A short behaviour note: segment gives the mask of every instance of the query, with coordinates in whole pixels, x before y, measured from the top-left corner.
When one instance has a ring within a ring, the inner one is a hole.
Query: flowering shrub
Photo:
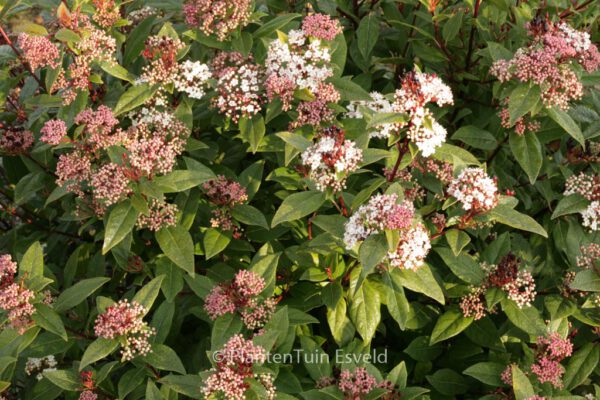
[[[600,61],[597,4],[593,1],[465,1],[321,0],[317,1],[247,0],[51,0],[0,1],[0,400],[214,399],[235,400],[514,399],[600,399]]]

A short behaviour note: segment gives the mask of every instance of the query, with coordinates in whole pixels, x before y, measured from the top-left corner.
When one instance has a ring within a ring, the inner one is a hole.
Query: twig
[[[474,5],[473,18],[473,24],[470,32],[468,49],[465,62],[465,72],[469,71],[471,64],[471,59],[473,51],[476,26],[476,20],[478,16],[480,4],[480,0],[476,0]]]

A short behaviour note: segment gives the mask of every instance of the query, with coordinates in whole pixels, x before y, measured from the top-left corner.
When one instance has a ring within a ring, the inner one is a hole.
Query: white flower
[[[395,252],[388,252],[388,258],[391,266],[409,269],[416,269],[422,265],[431,247],[429,236],[427,231],[422,224],[418,224],[403,235]]]
[[[464,210],[487,211],[495,207],[497,203],[498,191],[496,182],[487,175],[483,169],[479,168],[466,168],[461,172],[459,176],[452,181],[448,189],[448,194],[454,197],[461,202]]]
[[[583,226],[588,227],[591,231],[596,231],[600,230],[600,201],[593,201],[581,214],[583,221]]]

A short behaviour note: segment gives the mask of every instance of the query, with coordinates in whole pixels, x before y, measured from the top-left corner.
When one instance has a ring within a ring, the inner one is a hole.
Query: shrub
[[[600,270],[600,126],[598,10],[593,1],[469,2],[350,0],[302,2],[273,0],[177,0],[161,2],[107,0],[4,1],[0,13],[1,128],[0,256],[0,399],[338,399],[342,400],[483,398],[492,399],[599,398]]]

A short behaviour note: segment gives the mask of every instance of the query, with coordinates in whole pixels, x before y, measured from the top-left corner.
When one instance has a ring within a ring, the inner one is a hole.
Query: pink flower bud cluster
[[[563,339],[558,333],[554,332],[546,337],[538,337],[536,355],[536,359],[533,365],[531,365],[531,370],[537,377],[540,383],[550,382],[555,388],[562,388],[562,376],[564,373],[564,367],[559,363],[564,359],[572,355],[573,345],[569,338]]]
[[[47,38],[43,36],[33,36],[26,33],[20,33],[17,42],[23,53],[23,57],[33,71],[39,68],[49,66],[56,69],[59,65],[59,60],[60,56],[59,49]]]
[[[220,174],[216,179],[211,179],[203,184],[203,188],[210,203],[216,206],[212,211],[211,226],[217,228],[217,227],[225,231],[232,231],[235,237],[241,236],[240,228],[233,219],[231,215],[231,209],[237,205],[245,203],[248,199],[246,188],[245,188],[238,183]]]
[[[143,82],[147,82],[151,84],[168,84],[173,82],[179,70],[179,66],[177,62],[177,53],[185,47],[185,44],[178,39],[166,36],[161,36],[155,35],[148,38],[145,43],[145,48],[142,54],[145,59],[149,61],[149,65],[144,66],[140,80]]]
[[[2,130],[2,125],[0,125],[0,150],[8,155],[18,155],[26,153],[28,150],[33,145],[34,139],[32,132],[23,128],[10,126]]]
[[[376,378],[370,374],[364,367],[358,367],[351,371],[348,369],[343,369],[340,373],[338,378],[330,377],[322,377],[316,384],[316,388],[324,388],[328,386],[336,385],[339,390],[343,392],[344,400],[360,400],[367,399],[372,392],[377,389],[384,389],[387,391],[376,398],[386,400],[398,400],[402,397],[397,387],[391,381],[385,380],[378,382]]]
[[[262,364],[266,361],[267,356],[264,348],[254,344],[251,340],[244,339],[241,334],[237,334],[229,339],[228,341],[215,357],[217,361],[215,367],[210,370],[211,374],[205,381],[201,391],[205,398],[222,398],[232,400],[246,400],[246,392],[250,387],[249,379],[254,379],[264,386],[267,395],[266,400],[275,400],[275,392],[272,375],[262,373],[255,373],[253,370],[254,366]]]
[[[240,270],[236,275],[232,281],[222,283],[214,287],[206,297],[204,307],[209,316],[213,320],[223,315],[231,313],[239,313],[246,327],[253,330],[262,327],[270,318],[275,311],[276,301],[271,298],[263,299],[259,298],[259,294],[265,289],[265,283],[264,279],[252,271],[244,270]]]
[[[577,267],[585,269],[593,269],[600,261],[600,244],[596,243],[592,243],[586,246],[581,246],[580,251],[581,251],[581,255],[577,257]]]
[[[487,289],[495,287],[504,291],[509,299],[514,301],[519,308],[529,307],[535,299],[537,293],[534,279],[528,271],[519,270],[521,262],[517,257],[512,254],[508,254],[501,259],[498,265],[481,264],[482,269],[488,274],[481,286],[476,287],[472,287],[470,293],[461,298],[460,305],[462,312],[465,317],[473,317],[476,321],[486,315],[485,296]]]
[[[580,212],[583,220],[583,225],[593,231],[600,230],[600,178],[598,175],[586,174],[582,172],[578,175],[572,175],[566,180],[564,195],[579,194],[591,202],[586,209]]]
[[[395,112],[407,114],[409,118],[409,122],[399,125],[400,127],[408,125],[407,137],[414,142],[425,157],[432,155],[438,147],[444,143],[446,138],[446,129],[436,121],[431,112],[427,107],[430,102],[441,106],[453,104],[453,96],[450,88],[438,77],[434,74],[427,74],[419,72],[410,72],[402,78],[401,88],[395,91],[395,101],[393,105]]]
[[[319,127],[323,123],[331,122],[334,118],[334,112],[329,106],[330,103],[337,103],[340,99],[340,95],[333,85],[328,83],[320,83],[314,95],[316,100],[307,101],[303,101],[299,103],[296,109],[298,115],[295,121],[291,122],[289,126],[290,130],[307,125],[311,125],[315,127]]]
[[[24,286],[23,282],[19,283],[15,281],[15,276],[17,269],[17,265],[8,254],[0,255],[0,309],[5,313],[10,327],[16,329],[21,334],[25,332],[33,323],[31,316],[35,313],[35,308],[32,302],[36,294]]]
[[[491,179],[482,168],[471,167],[463,170],[456,179],[451,182],[447,190],[448,194],[454,197],[461,203],[464,210],[474,213],[485,212],[490,210],[496,206],[498,201],[498,189],[495,179]]]
[[[258,65],[254,63],[251,57],[247,59],[237,52],[223,52],[216,57],[212,64],[213,75],[217,78],[216,91],[217,89],[217,97],[213,98],[212,103],[215,108],[222,114],[231,119],[235,124],[243,117],[250,118],[261,111],[263,100],[262,87],[263,74],[262,70]]]
[[[514,123],[514,131],[519,135],[523,135],[527,132],[537,132],[541,127],[541,122],[533,120],[527,115],[517,119]],[[507,107],[504,107],[500,109],[499,115],[501,119],[501,126],[506,129],[513,127],[510,120],[510,114]]]
[[[93,3],[96,8],[96,10],[92,17],[95,22],[99,25],[104,28],[111,28],[120,17],[119,9],[120,8],[116,6],[114,0],[93,0]]]
[[[149,206],[148,204],[149,211],[148,215],[140,214],[137,221],[137,227],[140,229],[148,229],[153,231],[157,231],[165,227],[174,226],[176,223],[176,214],[178,211],[177,205],[167,203],[163,200],[151,199]]]
[[[86,390],[82,392],[79,397],[79,400],[96,400],[98,399],[98,395],[92,391],[90,390]]]
[[[337,97],[331,93],[332,88],[326,89],[321,85],[334,74],[331,65],[331,54],[329,46],[320,40],[325,37],[331,40],[340,32],[339,24],[324,15],[316,14],[305,18],[302,30],[292,30],[287,35],[272,41],[269,47],[265,63],[267,71],[266,88],[269,100],[279,97],[283,104],[283,110],[287,111],[291,108],[294,97],[294,92],[304,90],[313,95],[315,100],[319,100],[324,94],[328,96],[330,102]],[[325,106],[321,103],[309,105],[304,105],[306,115],[311,109],[314,116],[316,106]]]
[[[511,60],[496,60],[489,72],[503,82],[514,81],[526,84],[534,84],[540,87],[544,106],[550,108],[556,106],[567,110],[571,101],[579,99],[583,96],[583,86],[577,75],[575,65],[579,65],[590,73],[600,68],[600,54],[597,47],[591,43],[589,34],[575,30],[564,23],[532,22],[529,26],[529,31],[533,38],[529,46],[518,49]],[[517,121],[518,133],[523,133],[526,128],[531,131],[537,130],[538,124],[530,126],[522,121]],[[507,111],[503,109],[501,116],[505,122],[503,126],[510,125],[506,119]]]
[[[304,18],[302,25],[302,30],[307,36],[311,36],[318,39],[329,41],[333,40],[338,34],[342,33],[342,29],[338,21],[333,19],[328,15],[317,13],[309,15]]]
[[[107,339],[111,339],[120,338],[122,347],[122,361],[130,361],[138,355],[144,356],[153,351],[148,339],[157,332],[142,319],[148,310],[136,302],[130,302],[127,300],[120,300],[119,302],[108,307],[105,312],[99,315],[96,320],[94,329],[96,336]]]
[[[40,140],[51,145],[58,145],[67,134],[67,129],[66,125],[64,121],[59,119],[54,119],[46,122],[40,131],[41,135]]]
[[[183,7],[186,23],[191,26],[199,28],[206,35],[215,35],[218,41],[224,41],[229,35],[238,29],[247,25],[252,11],[252,0],[219,0],[215,1],[207,0],[187,0]]]
[[[309,177],[315,184],[318,190],[323,191],[331,190],[335,193],[340,192],[345,188],[346,180],[351,173],[357,170],[362,159],[362,150],[352,141],[345,139],[345,132],[335,125],[322,130],[316,137],[317,141],[306,149],[301,155],[301,159],[303,164],[308,170]]]

